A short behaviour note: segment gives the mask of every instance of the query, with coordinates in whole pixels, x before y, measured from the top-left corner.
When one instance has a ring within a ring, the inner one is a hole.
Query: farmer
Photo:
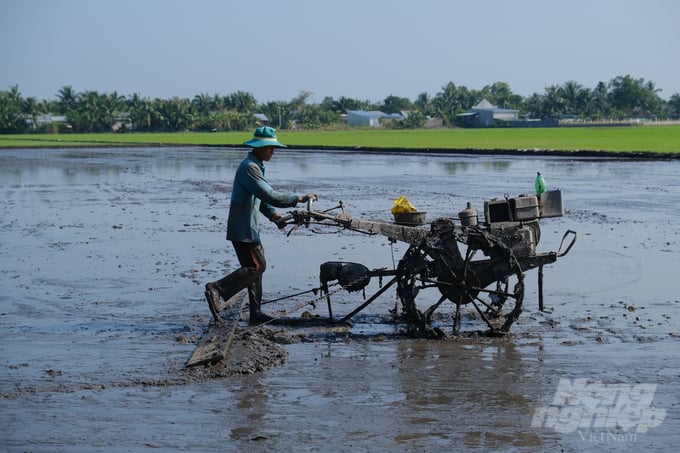
[[[258,212],[281,228],[285,227],[281,222],[282,216],[275,211],[274,207],[284,208],[296,206],[298,203],[317,200],[316,194],[300,195],[284,194],[273,189],[265,179],[265,171],[264,162],[271,160],[276,148],[287,147],[277,140],[275,129],[266,126],[257,128],[252,139],[243,143],[252,149],[236,170],[231,197],[227,226],[227,240],[232,242],[237,257],[241,267],[216,282],[207,283],[205,287],[205,295],[216,324],[222,322],[219,312],[219,298],[227,300],[244,288],[248,288],[249,301],[250,323],[255,324],[266,322],[274,319],[261,312],[262,288],[262,276],[266,268],[264,251],[259,235]]]

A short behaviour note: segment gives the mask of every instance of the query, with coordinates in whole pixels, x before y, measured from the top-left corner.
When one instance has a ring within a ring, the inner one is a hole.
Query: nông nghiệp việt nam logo
[[[571,433],[577,430],[613,430],[630,433],[646,433],[648,429],[657,427],[665,420],[666,409],[652,406],[657,385],[648,383],[638,384],[605,384],[601,382],[589,382],[585,379],[560,379],[553,401],[549,406],[537,408],[534,413],[531,426],[537,428],[542,427],[551,428],[560,433]]]

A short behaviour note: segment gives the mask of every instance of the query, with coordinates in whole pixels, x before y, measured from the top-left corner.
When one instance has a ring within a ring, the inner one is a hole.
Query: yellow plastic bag
[[[416,212],[417,210],[411,203],[406,196],[402,195],[394,201],[394,205],[391,210],[392,215],[393,214],[397,213]]]

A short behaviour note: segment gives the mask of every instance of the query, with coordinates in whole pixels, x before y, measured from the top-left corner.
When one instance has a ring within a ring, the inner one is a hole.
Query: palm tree
[[[676,119],[680,118],[680,93],[676,93],[671,96],[668,102],[669,114],[671,118]]]
[[[168,100],[157,99],[154,103],[155,107],[158,112],[159,126],[161,131],[172,132],[181,131],[193,128],[194,118],[191,109],[191,102],[187,99],[182,99],[175,97]]]
[[[559,87],[555,85],[552,85],[545,88],[545,93],[543,96],[543,110],[541,113],[541,119],[560,117],[564,112],[563,100],[561,96]]]
[[[195,96],[191,102],[191,104],[194,108],[196,112],[200,115],[208,116],[215,109],[215,105],[214,98],[207,94],[201,94]],[[215,97],[218,98],[218,96]]]
[[[118,95],[117,91],[113,91],[112,93],[102,96],[101,109],[102,110],[99,119],[100,122],[99,127],[102,131],[111,131],[114,125],[118,122],[123,122],[129,119],[127,114],[123,114],[123,110],[125,105],[125,97]]]
[[[593,114],[598,117],[609,118],[611,110],[609,100],[608,101],[609,96],[607,86],[604,82],[600,81],[592,92]]]
[[[82,122],[81,127],[83,127],[85,132],[98,132],[98,126],[101,113],[101,97],[99,93],[95,91],[88,90],[78,96],[78,109]]]
[[[419,110],[425,115],[430,115],[433,113],[432,102],[427,92],[421,92],[416,98],[413,104]]]
[[[23,131],[27,127],[26,123],[21,115],[22,111],[22,100],[17,85],[10,88],[10,91],[0,91],[0,133],[14,133]]]
[[[662,106],[663,102],[658,95],[662,90],[655,87],[655,83],[652,81],[648,81],[643,83],[643,98],[640,106],[643,114],[648,115],[654,115],[654,112],[659,112],[662,110]]]
[[[22,102],[22,99],[21,94],[19,91],[18,85],[15,85],[10,87],[10,91],[8,92],[8,96],[9,100],[18,106],[21,106]]]
[[[38,125],[37,122],[37,118],[40,114],[39,103],[35,97],[27,97],[23,102],[22,111],[31,117],[33,129],[36,129]]]
[[[227,104],[229,108],[241,113],[254,113],[257,106],[257,102],[252,94],[246,92],[240,91],[230,94],[227,98]]]
[[[490,86],[486,86],[481,90],[486,93],[485,97],[492,103],[502,108],[509,108],[508,106],[510,102],[512,94],[512,91],[507,83],[503,82],[495,82]]]
[[[562,87],[558,88],[558,94],[562,99],[565,113],[577,114],[583,110],[584,102],[584,98],[583,87],[575,81],[569,81],[564,83]]]
[[[288,103],[288,119],[289,121],[287,127],[292,128],[296,124],[302,124],[307,123],[309,106],[307,102],[313,95],[313,93],[303,90],[294,98]]]
[[[78,96],[77,105],[77,109],[78,115],[74,117],[78,125],[78,130],[82,130],[86,132],[107,132],[111,131],[113,126],[119,118],[124,104],[124,98],[118,95],[116,91],[109,94],[100,94],[99,92],[90,90],[84,92]]]
[[[535,118],[546,119],[543,115],[544,109],[544,100],[542,95],[535,93],[525,99],[522,105],[522,108],[530,118]]]
[[[289,105],[283,101],[271,101],[259,106],[260,111],[268,117],[272,126],[281,129],[287,127],[290,109]]]
[[[59,110],[60,113],[66,115],[72,110],[76,109],[77,99],[77,94],[70,85],[61,88],[57,95]]]
[[[148,98],[143,98],[138,94],[136,93],[127,99],[127,111],[129,112],[131,125],[132,130],[141,131],[151,131],[155,113],[152,104]]]
[[[437,116],[441,117],[445,124],[452,124],[452,121],[455,115],[460,112],[460,107],[457,103],[457,86],[452,82],[448,82],[442,89],[442,91],[437,93],[434,98],[433,103]]]

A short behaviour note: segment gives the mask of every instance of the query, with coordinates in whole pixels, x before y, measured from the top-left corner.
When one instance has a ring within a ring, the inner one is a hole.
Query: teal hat
[[[281,147],[283,148],[288,147],[277,140],[276,131],[273,127],[264,126],[256,129],[252,139],[245,142],[243,144],[254,148],[269,146]]]

